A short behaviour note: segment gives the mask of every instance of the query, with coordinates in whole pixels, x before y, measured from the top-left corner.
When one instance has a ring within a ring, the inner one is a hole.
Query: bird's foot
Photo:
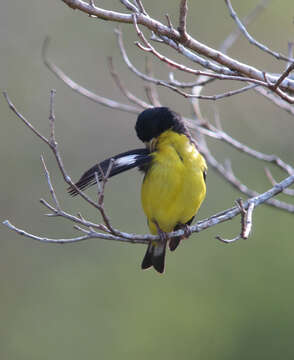
[[[160,238],[160,241],[164,243],[167,242],[168,238],[168,236],[166,232],[162,231],[157,222],[154,221],[155,224],[157,229],[158,234]]]
[[[191,229],[190,231],[190,226],[186,224],[182,226],[182,228],[184,232],[183,238],[188,238],[192,233]]]

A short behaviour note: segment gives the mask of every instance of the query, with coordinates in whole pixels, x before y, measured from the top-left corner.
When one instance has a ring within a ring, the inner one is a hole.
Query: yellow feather
[[[141,197],[143,209],[147,217],[149,228],[152,234],[157,234],[156,222],[162,231],[167,232],[173,231],[176,225],[187,223],[197,212],[206,194],[206,187],[203,172],[208,168],[204,159],[194,146],[184,134],[179,134],[171,130],[167,130],[158,137],[156,144],[156,149],[152,154],[153,159],[144,179],[142,186]]]

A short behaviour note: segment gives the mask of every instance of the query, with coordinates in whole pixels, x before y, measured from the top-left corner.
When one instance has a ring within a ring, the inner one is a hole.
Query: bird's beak
[[[145,144],[147,148],[150,152],[154,152],[156,148],[157,140],[157,138],[152,138],[149,142],[145,142]]]

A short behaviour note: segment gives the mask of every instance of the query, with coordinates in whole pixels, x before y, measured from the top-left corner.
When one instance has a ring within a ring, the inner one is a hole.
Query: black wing
[[[96,183],[95,174],[96,172],[100,181],[102,177],[100,169],[102,169],[104,176],[109,168],[110,160],[113,159],[114,161],[112,168],[110,172],[109,177],[111,177],[127,170],[145,165],[146,165],[150,162],[151,158],[149,150],[145,148],[141,148],[128,151],[114,156],[103,161],[99,164],[97,164],[92,167],[87,171],[86,171],[75,185],[81,190],[82,190]],[[74,187],[70,186],[68,189],[69,194],[73,196],[77,195],[78,193]]]

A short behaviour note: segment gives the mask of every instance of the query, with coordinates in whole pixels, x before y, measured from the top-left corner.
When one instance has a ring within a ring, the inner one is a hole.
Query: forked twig
[[[240,199],[236,199],[236,203],[240,210],[241,220],[241,231],[239,235],[232,239],[225,239],[218,235],[216,236],[216,240],[217,239],[224,243],[232,243],[237,241],[240,239],[248,239],[249,236],[252,228],[252,218],[254,207],[255,206],[253,202],[249,202],[248,207],[247,209],[244,209],[243,201]]]

